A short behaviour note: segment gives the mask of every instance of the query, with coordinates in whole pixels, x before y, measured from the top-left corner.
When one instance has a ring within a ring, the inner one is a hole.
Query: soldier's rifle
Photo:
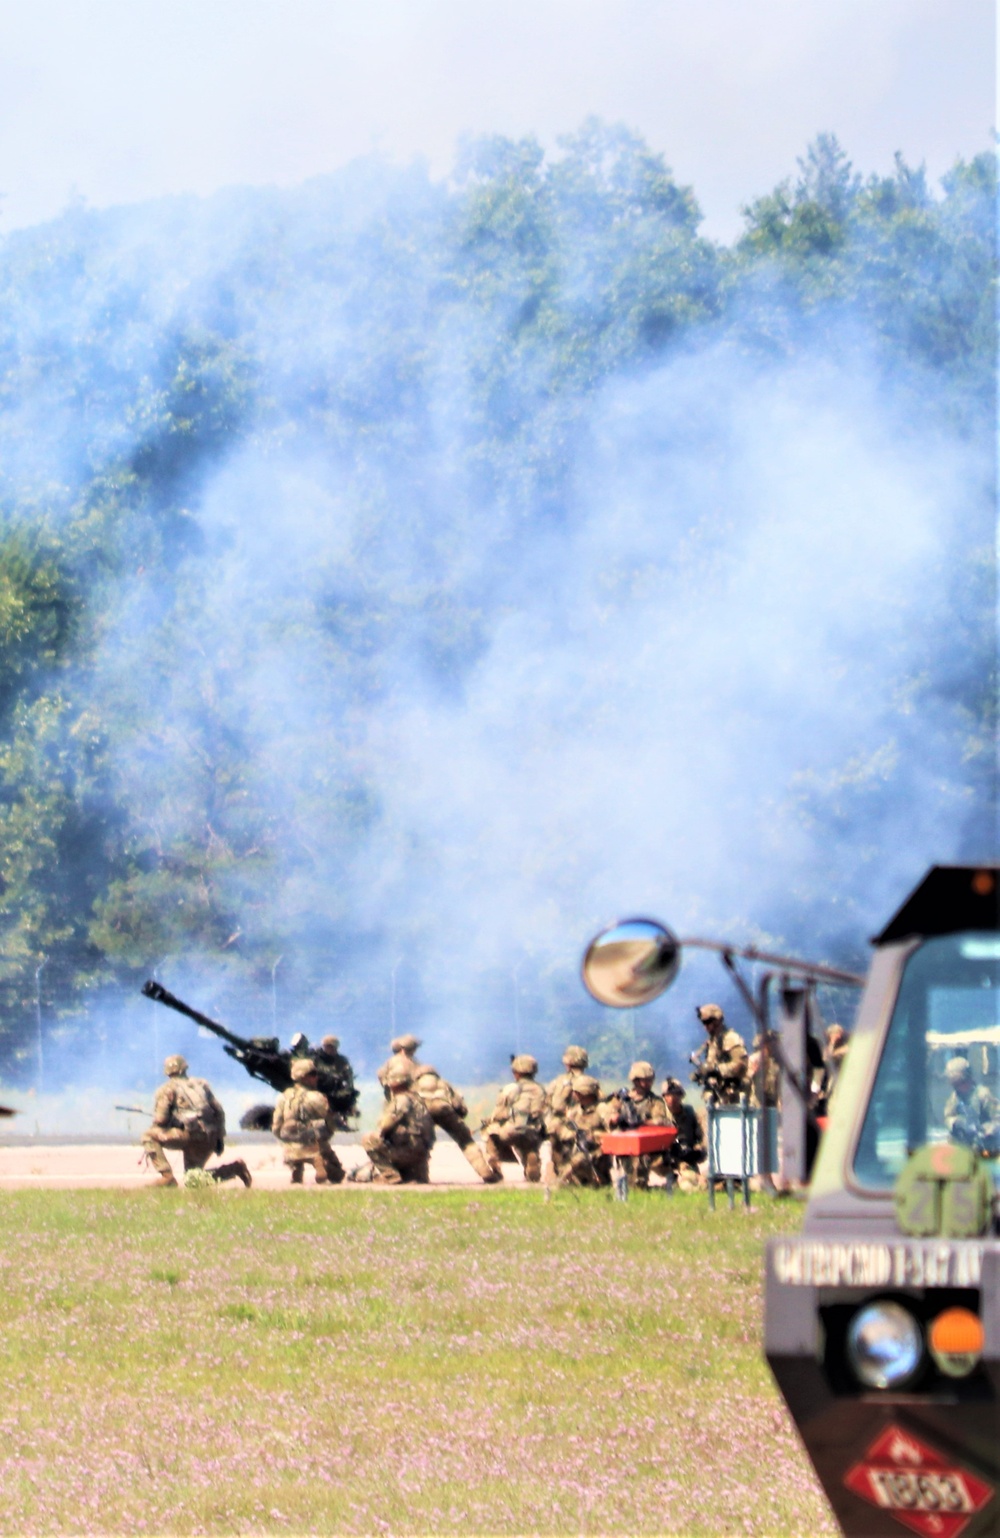
[[[151,1117],[152,1113],[144,1108],[133,1106],[115,1104],[114,1109],[124,1112],[138,1114],[147,1117]]]

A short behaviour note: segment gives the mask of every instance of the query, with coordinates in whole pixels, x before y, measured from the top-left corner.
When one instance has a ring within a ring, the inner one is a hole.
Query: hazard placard
[[[853,1466],[843,1480],[846,1487],[873,1505],[887,1512],[907,1528],[927,1538],[958,1538],[972,1518],[993,1499],[994,1489],[970,1471],[959,1466],[902,1427],[891,1425],[872,1443],[862,1461]]]

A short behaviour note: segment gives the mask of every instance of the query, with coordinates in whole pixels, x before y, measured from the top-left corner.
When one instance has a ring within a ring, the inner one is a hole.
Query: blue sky
[[[897,148],[938,176],[958,154],[971,155],[990,143],[995,114],[994,0],[29,0],[0,0],[0,231],[52,217],[75,195],[99,206],[239,183],[291,185],[377,149],[395,161],[423,157],[443,175],[462,131],[536,132],[548,145],[591,113],[638,128],[699,195],[711,234],[728,237],[739,227],[739,204],[794,170],[794,158],[817,131],[834,130],[861,169],[887,169]]]

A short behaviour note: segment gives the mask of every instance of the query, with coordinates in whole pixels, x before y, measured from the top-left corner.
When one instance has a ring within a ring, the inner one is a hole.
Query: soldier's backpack
[[[196,1078],[180,1078],[175,1081],[176,1087],[175,1115],[184,1130],[218,1140],[225,1136],[225,1118],[223,1109],[204,1080]]]
[[[290,1091],[286,1092],[285,1113],[279,1136],[281,1141],[309,1146],[319,1143],[321,1129],[326,1130],[325,1119],[317,1115],[317,1093],[295,1085]]]
[[[540,1132],[544,1130],[545,1094],[538,1084],[530,1080],[518,1080],[516,1084],[516,1092],[510,1102],[510,1116],[517,1131]]]

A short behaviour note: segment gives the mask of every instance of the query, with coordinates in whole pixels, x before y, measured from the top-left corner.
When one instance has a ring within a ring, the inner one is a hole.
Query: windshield
[[[893,1185],[910,1152],[928,1142],[957,1141],[976,1147],[990,1159],[995,1181],[1000,1173],[1000,935],[995,933],[964,933],[927,940],[907,961],[856,1154],[854,1171],[861,1186],[882,1190]]]

